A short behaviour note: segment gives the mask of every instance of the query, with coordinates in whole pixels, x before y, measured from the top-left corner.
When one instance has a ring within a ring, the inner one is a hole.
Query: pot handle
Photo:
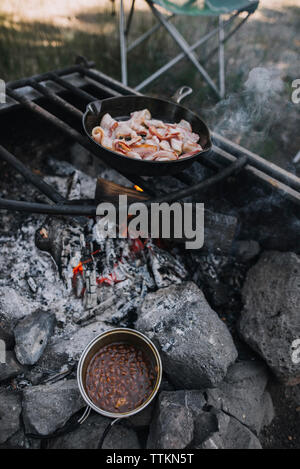
[[[89,112],[96,116],[97,116],[100,114],[102,106],[102,102],[98,100],[92,102],[87,105],[86,112]]]
[[[54,433],[46,435],[37,434],[25,433],[28,438],[45,440],[49,439],[53,439],[58,437],[69,433],[72,432],[80,427],[80,425],[84,423],[89,416],[91,411],[91,407],[87,406],[84,412],[77,422],[73,423],[68,423],[61,428],[54,432]]]
[[[98,449],[102,449],[104,441],[106,437],[110,431],[113,425],[123,419],[119,417],[110,422],[105,429],[98,444],[97,450]]]
[[[187,96],[191,94],[193,91],[194,90],[190,87],[186,86],[183,86],[179,88],[172,97],[171,99],[177,103],[178,104]]]

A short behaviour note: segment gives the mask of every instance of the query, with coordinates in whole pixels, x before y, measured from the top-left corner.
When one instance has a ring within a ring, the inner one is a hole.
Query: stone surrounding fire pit
[[[177,286],[173,285],[169,287],[147,295],[142,305],[135,327],[146,334],[158,345],[162,355],[163,365],[167,375],[178,388],[197,389],[204,387],[215,387],[226,375],[228,367],[235,361],[238,355],[231,336],[226,326],[210,307],[201,291],[194,283],[188,282]]]
[[[294,385],[300,383],[300,365],[292,362],[291,355],[292,351],[291,347],[293,342],[300,338],[300,257],[293,253],[267,252],[261,256],[259,261],[248,273],[243,291],[244,307],[239,326],[241,334],[246,342],[259,353],[279,379],[284,383]]]
[[[281,408],[271,402],[278,379],[285,384],[294,385],[299,383],[299,366],[292,363],[289,355],[292,340],[300,337],[300,322],[299,257],[294,253],[262,252],[259,243],[250,239],[239,240],[231,253],[187,252],[179,245],[165,245],[151,241],[103,240],[96,237],[94,221],[5,214],[5,231],[0,232],[0,259],[3,270],[0,275],[0,339],[6,342],[6,364],[0,363],[0,447],[36,448],[41,446],[41,441],[28,438],[25,433],[47,434],[61,428],[72,416],[80,414],[84,407],[76,382],[76,365],[81,352],[93,337],[112,327],[134,327],[149,336],[160,350],[163,362],[164,376],[158,399],[141,413],[113,427],[104,444],[108,449],[163,448],[261,448],[269,445],[276,432],[275,422],[286,417],[281,415]],[[65,197],[91,197],[96,183],[94,168],[87,174],[76,170],[70,162],[62,162],[52,158],[47,160],[52,181]],[[94,414],[74,432],[46,442],[47,448],[96,448],[108,419]],[[295,408],[300,406],[298,385],[284,389]],[[116,172],[98,168],[97,173],[123,184]],[[38,195],[30,188],[30,196],[34,200]],[[291,435],[298,444],[299,435]]]

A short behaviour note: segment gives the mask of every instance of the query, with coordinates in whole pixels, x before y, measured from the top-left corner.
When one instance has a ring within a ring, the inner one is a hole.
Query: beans
[[[157,376],[157,369],[153,368],[142,350],[132,344],[122,343],[114,343],[103,347],[94,355],[89,364],[86,375],[87,393],[95,405],[104,410],[111,412],[128,412],[135,409],[148,399],[153,390]]]

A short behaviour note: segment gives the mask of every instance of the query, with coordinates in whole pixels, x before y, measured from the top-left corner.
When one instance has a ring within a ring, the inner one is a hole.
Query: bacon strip
[[[132,112],[129,120],[119,122],[114,119],[110,114],[106,113],[102,118],[99,126],[94,127],[92,131],[92,138],[104,147],[131,158],[140,159],[147,161],[174,161],[178,159],[190,157],[202,151],[202,146],[198,143],[200,138],[198,134],[192,132],[192,128],[189,122],[182,120],[178,123],[166,123],[157,119],[153,119],[148,109]]]

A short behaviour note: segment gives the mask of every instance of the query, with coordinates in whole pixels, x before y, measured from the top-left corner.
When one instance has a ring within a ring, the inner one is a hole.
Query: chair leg
[[[219,21],[219,81],[220,97],[224,99],[225,93],[225,70],[224,49],[224,30],[223,19],[221,15],[220,14]]]
[[[130,29],[133,16],[135,7],[135,0],[132,0],[132,2],[126,26],[125,34],[126,38],[128,37]]]
[[[172,67],[181,60],[185,58],[185,53],[181,52],[176,56],[155,72],[140,83],[134,88],[137,92],[144,88]],[[200,39],[191,46],[190,45],[190,50],[193,51],[203,44],[218,33],[218,28],[219,27],[215,28]]]
[[[220,93],[217,87],[206,71],[198,61],[195,55],[191,50],[189,45],[182,36],[172,24],[167,21],[164,17],[154,6],[151,0],[146,0],[153,13],[162,24],[183,51],[187,57],[193,64],[207,82],[213,89],[220,98]]]
[[[126,45],[125,24],[125,17],[124,4],[123,0],[120,0],[120,11],[119,24],[120,44],[121,66],[121,71],[122,83],[127,86],[128,82],[127,65],[127,54]]]
[[[155,32],[160,28],[162,27],[162,24],[158,22],[153,27],[148,30],[138,38],[130,44],[129,44],[127,48],[127,52],[131,51],[133,49],[139,45],[152,35]],[[177,15],[173,14],[165,18],[167,19],[165,20],[169,21],[172,19]]]

